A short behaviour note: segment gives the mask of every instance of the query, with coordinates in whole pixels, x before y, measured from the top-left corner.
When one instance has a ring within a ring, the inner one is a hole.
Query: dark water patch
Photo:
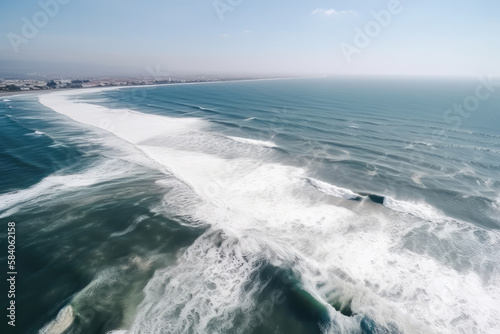
[[[331,321],[326,304],[317,300],[308,292],[303,287],[299,275],[288,268],[283,268],[274,266],[267,264],[258,274],[256,280],[260,282],[264,282],[265,287],[256,299],[257,303],[257,311],[255,315],[256,319],[252,328],[251,333],[256,333],[269,334],[278,332],[294,334],[305,333],[318,334],[323,333],[322,328],[328,327]]]
[[[0,193],[7,193],[16,190],[26,188],[39,181],[43,178],[50,174],[50,172],[45,170],[39,166],[33,165],[8,154],[0,153],[0,169],[3,175],[0,181]]]
[[[14,144],[8,148],[0,146],[0,166],[3,174],[0,180],[0,192],[7,192],[19,189],[24,189],[38,182],[47,176],[62,168],[64,168],[81,161],[82,156],[82,152],[77,149],[68,147],[49,147],[54,142],[50,139],[44,140],[41,138],[36,139],[25,140],[19,145]]]
[[[368,197],[369,199],[375,203],[380,204],[384,204],[385,197],[373,194],[369,194]]]
[[[361,320],[361,321],[360,325],[362,334],[401,334],[402,332],[394,325],[390,324],[386,326],[383,326],[378,324],[372,319],[366,316]]]
[[[339,312],[343,315],[349,317],[351,317],[355,315],[351,307],[352,299],[336,298],[332,298],[328,299],[329,304],[337,311]]]
[[[383,196],[378,195],[374,194],[366,193],[360,193],[362,192],[358,193],[360,195],[367,198],[373,202],[379,204],[383,205],[384,203],[385,197]]]

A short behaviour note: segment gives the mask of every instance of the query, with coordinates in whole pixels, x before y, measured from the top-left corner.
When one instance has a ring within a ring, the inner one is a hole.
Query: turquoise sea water
[[[0,218],[2,225],[2,249],[6,249],[6,222],[16,221],[18,276],[17,312],[19,333],[164,333],[493,333],[500,332],[500,89],[490,91],[475,80],[381,79],[343,79],[319,78],[90,90],[0,98]],[[478,85],[486,96],[472,106]]]

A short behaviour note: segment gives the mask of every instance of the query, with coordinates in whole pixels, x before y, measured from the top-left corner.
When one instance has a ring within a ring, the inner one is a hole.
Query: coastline
[[[0,98],[14,98],[19,96],[23,96],[32,94],[36,96],[45,94],[67,92],[72,94],[75,92],[89,93],[95,91],[117,90],[118,89],[135,88],[144,87],[142,88],[152,87],[167,86],[186,85],[227,83],[236,82],[266,81],[275,80],[286,80],[293,79],[310,78],[308,77],[287,77],[283,78],[271,78],[255,79],[233,80],[210,81],[200,82],[167,83],[144,85],[110,86],[99,87],[77,88],[60,88],[44,90],[34,91],[1,92],[0,93]]]
[[[25,91],[5,92],[0,92],[0,98],[13,98],[18,96],[31,95],[31,94],[40,95],[49,93],[53,92],[69,90],[78,90],[76,89],[62,88],[59,88],[55,89],[42,90],[34,91]]]

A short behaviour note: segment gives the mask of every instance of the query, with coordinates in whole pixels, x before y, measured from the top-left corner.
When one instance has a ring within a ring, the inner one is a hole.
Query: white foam
[[[22,119],[35,120],[39,120],[43,119],[42,117],[30,116],[23,116],[21,117],[17,117],[17,119]]]
[[[60,147],[64,147],[65,145],[63,143],[59,142],[54,142],[54,144],[49,145],[49,147],[54,148]]]
[[[261,146],[261,147],[274,148],[279,147],[274,143],[269,141],[265,141],[252,139],[237,137],[233,137],[229,136],[227,137],[237,142],[243,143],[246,144]]]
[[[347,122],[349,128],[357,129],[359,128],[359,124],[352,122]]]
[[[231,236],[216,232],[212,232],[201,237],[185,252],[177,265],[158,271],[145,289],[145,299],[138,309],[138,313],[130,332],[135,333],[178,333],[193,332],[197,333],[212,332],[207,327],[209,323],[217,328],[219,332],[227,332],[231,330],[236,312],[240,308],[246,315],[244,322],[248,323],[252,318],[251,311],[253,307],[252,297],[260,288],[256,285],[251,286],[245,294],[243,286],[251,280],[251,276],[260,265],[255,257],[244,251],[250,251],[244,246],[240,246],[241,241]]]
[[[500,224],[500,197],[491,202],[491,206],[493,210],[493,214],[492,212],[491,218],[495,220]]]
[[[425,187],[421,180],[421,179],[424,175],[423,174],[418,172],[414,172],[411,177],[412,180],[417,184],[423,187]]]
[[[409,214],[422,219],[430,221],[441,221],[445,220],[452,221],[453,219],[447,217],[436,209],[428,204],[424,202],[413,202],[397,200],[387,196],[384,199],[383,205],[391,209],[402,213]]]
[[[75,103],[70,101],[68,92],[59,92],[61,93],[49,94],[40,96],[39,99],[42,104],[79,122],[93,126],[108,131],[121,138],[134,144],[138,144],[143,141],[165,134],[173,135],[195,129],[200,126],[201,122],[196,119],[178,119],[138,113],[127,109],[110,109],[96,105],[84,103]]]
[[[0,195],[0,211],[11,209],[1,216],[9,215],[18,210],[22,204],[35,199],[39,201],[72,189],[86,187],[121,176],[126,175],[127,171],[124,166],[116,161],[106,161],[81,173],[76,174],[62,175],[54,174],[43,179],[36,184],[28,188]]]
[[[122,236],[135,230],[136,227],[143,221],[148,217],[144,215],[142,215],[135,219],[133,223],[124,230],[120,232],[115,232],[110,235],[112,237],[117,237]]]
[[[421,145],[429,147],[433,146],[432,145],[431,143],[420,141],[414,141],[416,142],[412,142],[417,145]]]
[[[307,178],[307,181],[313,186],[320,191],[328,195],[332,196],[351,200],[359,197],[360,196],[356,194],[351,191],[351,190],[335,186],[325,182],[317,180],[313,178]]]
[[[74,320],[74,312],[72,306],[68,305],[62,309],[58,314],[56,318],[50,322],[41,329],[40,328],[39,334],[60,334],[64,333],[64,331],[70,327]]]
[[[34,133],[36,135],[43,135],[44,133],[44,132],[36,130]]]
[[[3,99],[3,102],[9,102],[12,100],[7,99]]]

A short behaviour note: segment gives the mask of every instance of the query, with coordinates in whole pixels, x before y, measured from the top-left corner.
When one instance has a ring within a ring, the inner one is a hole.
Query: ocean
[[[325,77],[60,91],[47,94],[0,97],[0,208],[2,268],[7,268],[7,222],[16,222],[16,333],[270,333],[500,333],[500,87],[484,84],[490,79],[364,78],[333,78]],[[3,281],[2,294],[9,288]]]

